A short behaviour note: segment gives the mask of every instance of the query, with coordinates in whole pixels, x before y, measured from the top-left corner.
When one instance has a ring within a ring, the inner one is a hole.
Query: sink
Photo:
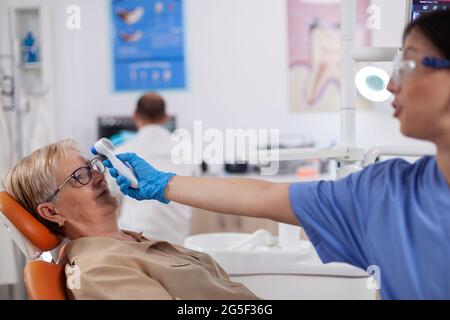
[[[249,250],[244,249],[240,250],[229,250],[235,244],[243,241],[251,236],[251,234],[239,233],[211,233],[192,236],[186,239],[184,244],[187,248],[198,251],[207,253],[213,257],[229,274],[240,274],[252,272],[259,273],[300,273],[314,275],[327,275],[353,277],[369,277],[366,272],[355,267],[340,263],[323,264],[310,242],[299,240],[296,251],[283,251],[277,244],[277,237],[274,237],[274,245],[270,246],[256,246]]]
[[[309,241],[300,241],[294,246],[297,250],[284,251],[279,247],[277,237],[273,237],[272,241],[266,237],[255,238],[255,234],[235,233],[211,233],[191,236],[185,240],[184,246],[190,249],[206,253],[213,257],[229,275],[233,281],[241,282],[261,298],[268,299],[375,299],[377,293],[367,287],[369,276],[365,271],[349,265],[340,263],[323,264]],[[251,246],[246,243],[247,239],[258,239]],[[245,244],[236,249],[230,249],[240,243]],[[264,239],[269,244],[262,243],[260,239]]]

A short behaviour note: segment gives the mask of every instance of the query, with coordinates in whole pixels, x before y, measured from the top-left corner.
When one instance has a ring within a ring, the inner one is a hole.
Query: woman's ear
[[[38,205],[37,210],[38,213],[43,219],[59,224],[63,217],[60,215],[58,211],[52,203],[43,203]]]

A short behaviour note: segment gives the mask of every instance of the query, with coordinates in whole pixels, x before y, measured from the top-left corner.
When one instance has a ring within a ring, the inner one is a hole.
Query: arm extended
[[[298,221],[292,211],[289,199],[289,184],[278,184],[256,180],[246,179],[234,179],[202,178],[175,176],[170,181],[165,191],[165,197],[170,200],[190,206],[216,212],[260,218],[269,219],[290,224],[297,225]]]
[[[172,201],[193,207],[221,213],[269,219],[295,225],[299,223],[292,210],[289,197],[289,184],[277,184],[258,180],[244,179],[226,179],[189,177],[177,176],[172,173],[159,172],[144,160],[131,153],[117,155],[119,159],[131,165],[135,171],[139,185],[137,189],[132,188],[129,181],[125,177],[121,176],[108,160],[103,163],[110,168],[111,175],[115,178],[123,193],[137,200],[157,200],[164,203]]]

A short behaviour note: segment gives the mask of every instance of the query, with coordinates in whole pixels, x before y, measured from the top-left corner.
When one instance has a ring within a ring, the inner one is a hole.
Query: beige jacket
[[[228,275],[209,255],[190,250],[161,241],[147,239],[136,233],[126,232],[136,238],[137,242],[125,241],[100,237],[91,237],[81,238],[71,241],[64,250],[69,265],[79,267],[80,274],[79,289],[68,289],[68,296],[72,299],[173,299],[187,299],[191,300],[204,299],[226,300],[259,299],[243,285],[230,281]],[[67,267],[65,275],[73,277],[74,272],[67,273]]]

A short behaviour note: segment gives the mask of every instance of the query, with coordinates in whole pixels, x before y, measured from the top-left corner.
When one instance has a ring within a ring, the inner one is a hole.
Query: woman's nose
[[[100,182],[104,180],[105,175],[99,171],[95,170],[92,170],[92,184],[95,186],[97,186]]]
[[[387,87],[387,90],[393,94],[399,93],[400,87],[392,77],[391,77]]]

